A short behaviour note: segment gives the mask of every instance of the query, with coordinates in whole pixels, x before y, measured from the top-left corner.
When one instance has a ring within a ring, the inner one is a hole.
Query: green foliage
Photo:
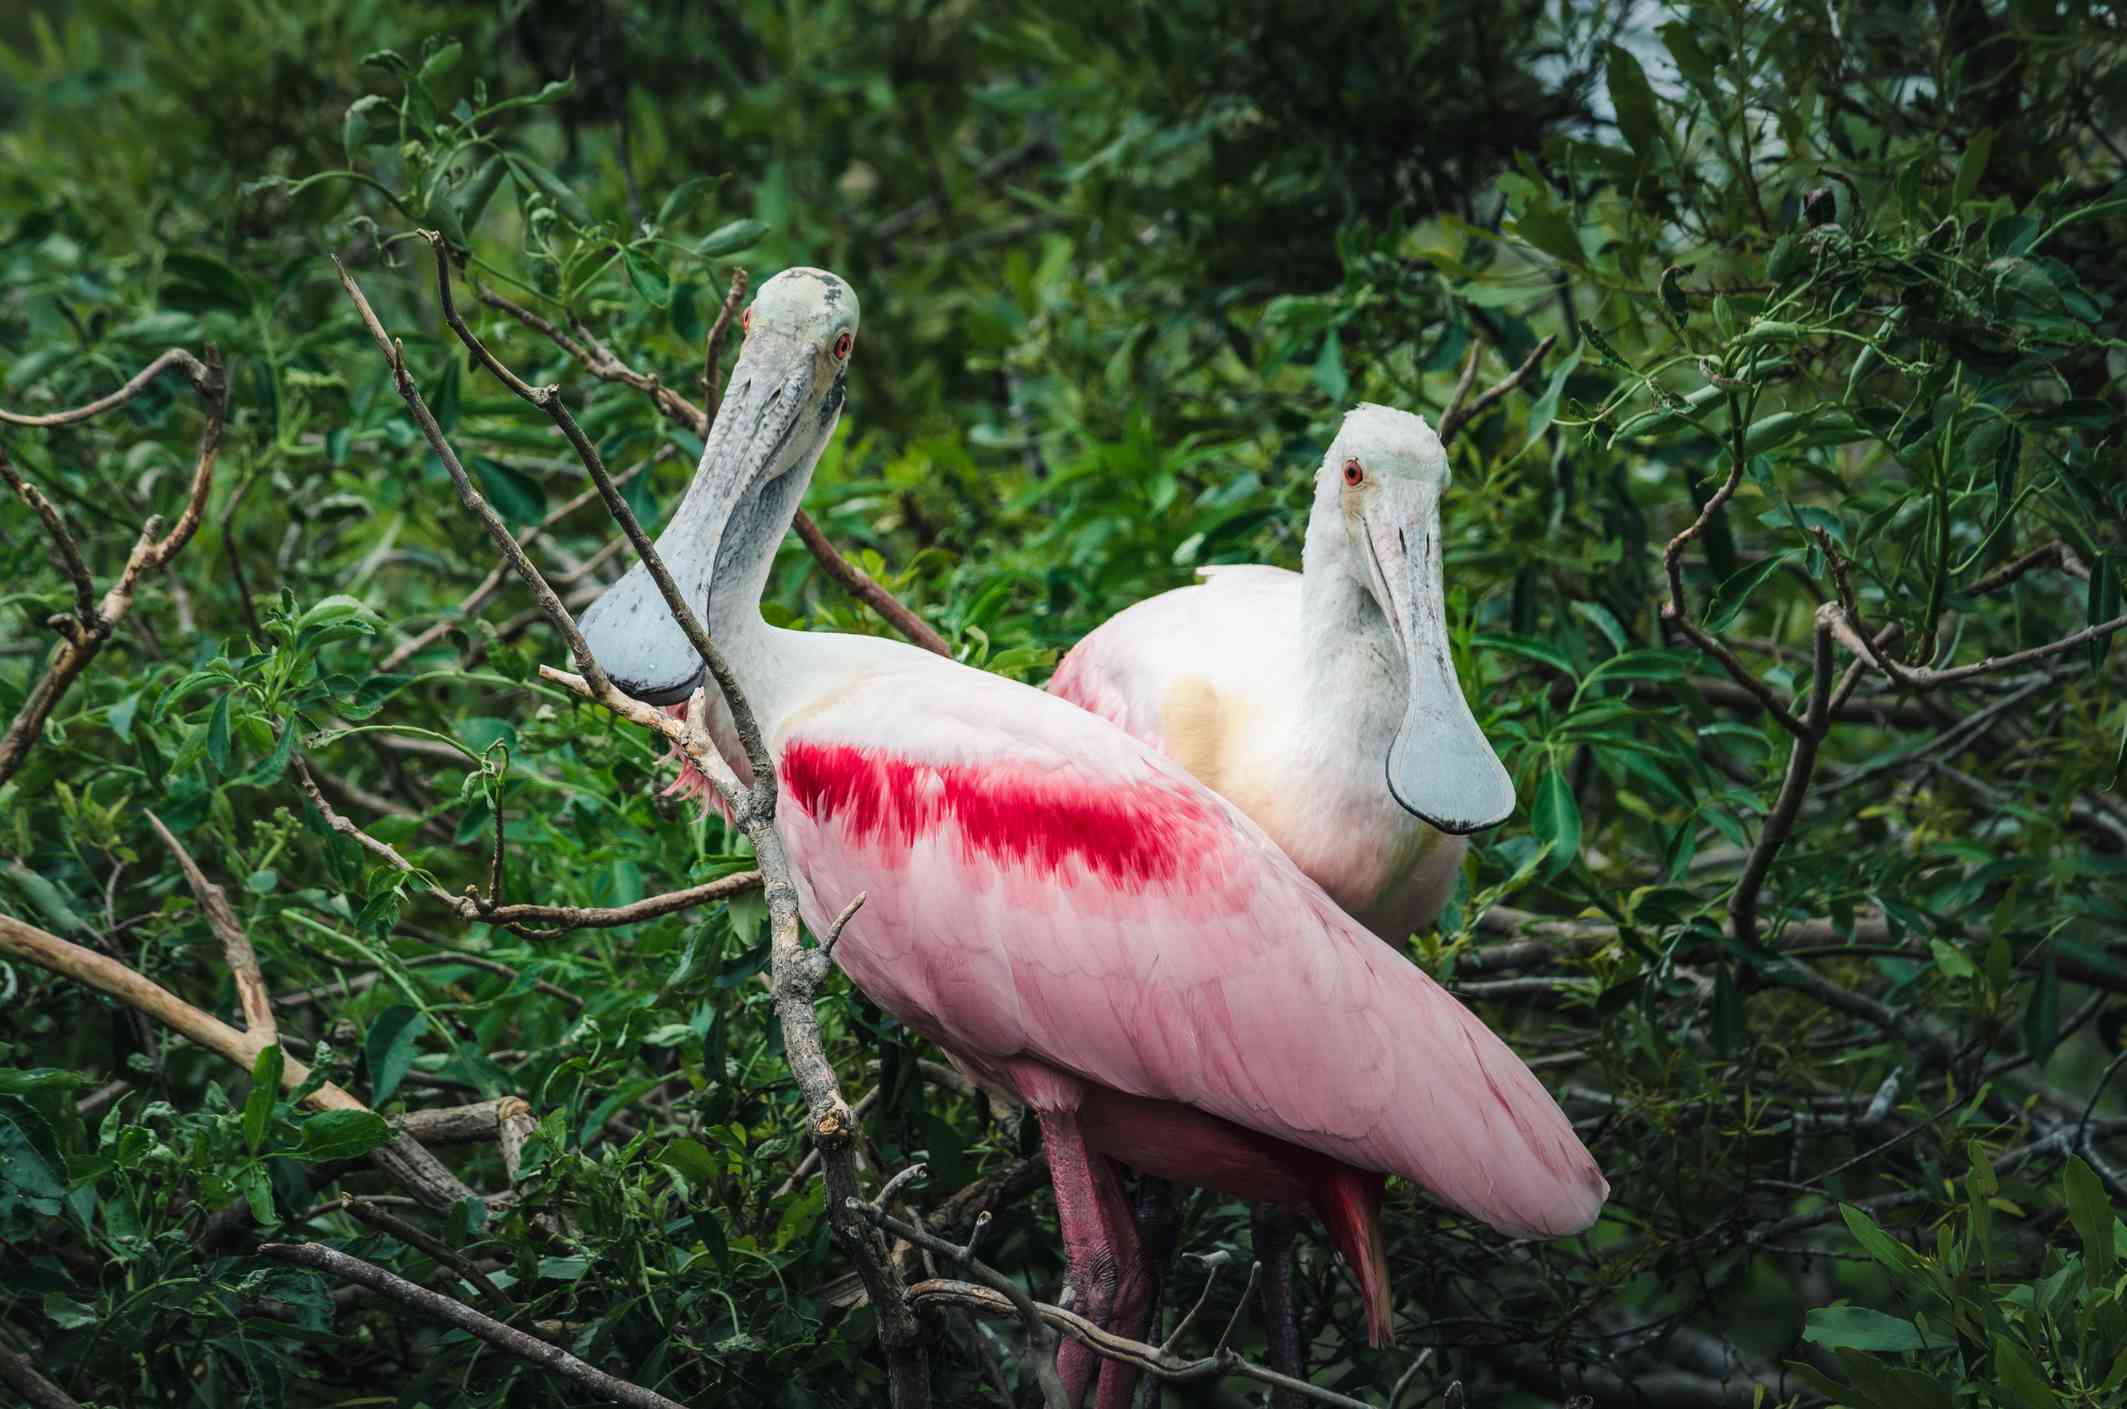
[[[1455,665],[1526,809],[1475,846],[1446,914],[1411,950],[1539,1067],[1613,1180],[1611,1212],[1586,1239],[1518,1247],[1397,1188],[1386,1219],[1402,1346],[1369,1349],[1353,1285],[1310,1229],[1296,1276],[1312,1377],[1378,1403],[1422,1346],[1417,1398],[1462,1378],[1474,1403],[1632,1402],[1643,1381],[1704,1402],[1754,1376],[1770,1403],[2100,1405],[2120,1391],[2120,1091],[2126,691],[2109,637],[1920,690],[1866,668],[1843,691],[1776,847],[1796,739],[1757,695],[1665,618],[1674,539],[1679,612],[1798,723],[1810,713],[1819,613],[1837,605],[1906,673],[2030,652],[2121,614],[2127,106],[2110,22],[2073,5],[1685,4],[1673,8],[1193,5],[993,16],[983,7],[490,7],[77,4],[0,20],[0,408],[40,414],[105,395],[167,346],[220,349],[233,417],[196,536],[133,607],[0,792],[0,912],[106,953],[210,1013],[240,1012],[219,939],[144,813],[153,811],[224,891],[279,1000],[282,1039],[246,1073],[77,982],[0,959],[0,1338],[86,1404],[578,1403],[544,1372],[254,1252],[262,1237],[330,1242],[690,1403],[879,1404],[886,1392],[869,1309],[851,1308],[817,1180],[786,1190],[805,1139],[769,996],[757,900],[561,935],[470,919],[455,900],[488,892],[499,818],[501,901],[610,907],[747,868],[743,838],[671,796],[661,750],[537,678],[561,654],[460,506],[333,277],[328,252],[356,271],[481,490],[580,602],[615,570],[610,528],[552,428],[466,361],[437,316],[423,227],[450,243],[464,314],[528,382],[557,383],[646,521],[675,504],[700,445],[691,429],[473,293],[516,300],[575,343],[702,403],[703,349],[732,271],[830,264],[866,304],[846,416],[807,506],[830,537],[980,666],[1034,682],[1098,621],[1214,562],[1297,563],[1313,468],[1347,404],[1366,398],[1440,416],[1468,356],[1492,383],[1552,334],[1557,350],[1456,438],[1445,529]],[[79,426],[0,430],[0,447],[66,520],[102,594],[150,517],[180,511],[202,428],[197,399],[173,377]],[[925,1045],[837,979],[820,1011],[846,1089],[866,1093],[869,1178],[927,1160],[925,1201],[1016,1167],[1036,1136],[939,1071]],[[438,1151],[489,1202],[399,1212],[480,1268],[502,1300],[339,1204],[402,1191],[364,1158],[406,1114],[514,1095],[535,1113],[513,1180],[492,1139]],[[20,710],[75,593],[34,513],[0,500],[0,717]],[[1015,1328],[945,1323],[933,1354],[941,1403],[995,1403],[984,1352],[1031,1385]],[[984,1255],[1047,1290],[1060,1272],[1051,1211],[1038,1195],[1001,1201]],[[789,546],[766,609],[795,626],[883,632]],[[1182,1248],[1245,1250],[1248,1210],[1206,1193],[1185,1204]],[[296,1059],[377,1111],[311,1111],[276,1079]],[[1218,1287],[1193,1332],[1206,1352],[1238,1292]],[[336,830],[303,781],[324,799],[412,869]],[[1202,1283],[1181,1261],[1168,1324]]]
[[[2060,1243],[2045,1250],[2039,1275],[2005,1285],[1993,1276],[1992,1213],[2018,1211],[2005,1199],[1986,1152],[1974,1145],[1964,1201],[1935,1231],[1935,1257],[1909,1247],[1851,1205],[1840,1210],[1857,1241],[1887,1275],[1894,1295],[1910,1312],[1902,1317],[1847,1304],[1812,1309],[1803,1339],[1835,1353],[1840,1373],[1837,1379],[1806,1363],[1792,1366],[1800,1377],[1840,1403],[1878,1409],[1973,1404],[2030,1409],[2109,1402],[2127,1382],[2127,1281],[2114,1275],[2119,1250],[2127,1234],[2092,1167],[2072,1154],[2066,1161],[2059,1192],[2080,1243],[2079,1254]]]

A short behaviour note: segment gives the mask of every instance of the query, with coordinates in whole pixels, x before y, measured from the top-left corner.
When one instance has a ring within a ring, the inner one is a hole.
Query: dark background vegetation
[[[495,558],[411,424],[331,272],[335,252],[360,276],[487,495],[519,527],[568,505],[582,472],[543,419],[468,365],[437,316],[423,225],[470,257],[460,277],[592,330],[625,362],[700,400],[701,344],[733,268],[834,267],[865,302],[847,415],[808,501],[823,529],[978,664],[1034,681],[1096,622],[1212,561],[1296,562],[1312,469],[1345,406],[1367,398],[1437,415],[1472,351],[1488,384],[1554,333],[1550,359],[1455,443],[1448,576],[1462,682],[1518,783],[1525,810],[1475,847],[1456,901],[1411,951],[1501,1030],[1560,1096],[1615,1186],[1607,1217],[1585,1237],[1522,1246],[1395,1190],[1387,1216],[1400,1345],[1367,1349],[1354,1285],[1311,1229],[1297,1271],[1308,1375],[1376,1404],[1414,1363],[1400,1402],[2083,1406],[2119,1402],[2127,1358],[2119,1263],[2127,980],[2122,652],[2107,636],[1945,680],[1926,674],[2038,649],[2121,616],[2127,99],[2117,12],[2081,3],[1273,4],[528,3],[429,7],[83,0],[0,16],[0,408],[33,415],[91,401],[171,346],[219,353],[229,422],[198,533],[139,596],[0,791],[0,912],[113,958],[232,1022],[239,1010],[223,947],[150,811],[222,889],[275,994],[284,1047],[388,1116],[521,1097],[508,1167],[492,1133],[435,1148],[489,1202],[430,1212],[360,1156],[385,1123],[312,1114],[137,1012],[21,959],[0,959],[0,1343],[82,1405],[588,1404],[572,1383],[255,1248],[265,1237],[348,1249],[690,1404],[870,1405],[886,1396],[869,1309],[851,1308],[782,1054],[751,902],[544,937],[471,920],[448,899],[485,882],[499,808],[508,901],[613,906],[745,868],[743,840],[671,798],[661,748],[535,679],[563,654],[513,582],[461,609]],[[845,1090],[865,1094],[869,1178],[928,1161],[915,1201],[949,1227],[990,1198],[989,1260],[1052,1293],[1061,1268],[1030,1129],[952,1085],[923,1046],[836,979],[820,1009]],[[110,413],[62,430],[0,426],[0,448],[64,519],[102,593],[150,515],[180,511],[202,428],[201,400],[175,375]],[[597,381],[550,342],[476,305],[476,324],[527,378],[560,383],[648,520],[677,499],[700,443],[631,387]],[[17,714],[75,597],[41,520],[12,493],[0,500],[0,718]],[[991,1404],[1033,1382],[1011,1321],[936,1326],[938,1401]],[[534,549],[582,601],[622,566],[596,503],[562,514]],[[789,547],[769,610],[816,627],[884,631]],[[1249,1255],[1247,1209],[1198,1193],[1180,1247]],[[419,867],[410,878],[324,823],[296,763],[334,808]],[[1206,1351],[1240,1291],[1230,1275],[1188,1338]],[[347,1193],[425,1232],[428,1250],[342,1208]],[[1831,632],[1827,607],[1885,643],[1880,669]],[[1167,1390],[1169,1404],[1262,1402],[1214,1381]],[[1166,1318],[1204,1279],[1183,1257]]]

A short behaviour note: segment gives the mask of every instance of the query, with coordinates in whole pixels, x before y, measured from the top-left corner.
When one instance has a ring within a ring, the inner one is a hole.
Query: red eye
[[[741,323],[742,333],[750,332],[750,324],[751,310],[750,307],[742,313]]]
[[[837,360],[846,360],[850,353],[853,346],[853,335],[849,332],[845,331],[838,336],[833,347],[833,354]]]
[[[1365,477],[1364,471],[1358,459],[1354,457],[1346,460],[1343,467],[1343,476],[1345,484],[1355,486],[1361,483]]]

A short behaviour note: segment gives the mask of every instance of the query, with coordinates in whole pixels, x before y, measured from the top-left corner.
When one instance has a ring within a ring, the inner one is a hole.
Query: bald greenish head
[[[859,323],[858,299],[849,285],[830,271],[793,267],[764,282],[743,317],[744,340],[694,479],[655,547],[689,606],[705,621],[720,562],[747,557],[758,534],[783,530],[763,515],[738,512],[761,501],[763,489],[793,470],[809,471],[832,435],[843,404],[845,378]],[[646,569],[638,564],[595,602],[580,623],[595,658],[617,686],[638,699],[663,704],[686,699],[698,685],[703,665]]]
[[[1450,477],[1444,446],[1424,418],[1392,408],[1364,403],[1348,413],[1319,470],[1315,513],[1341,513],[1358,575],[1366,583],[1401,649],[1407,689],[1403,717],[1384,763],[1389,790],[1403,808],[1445,833],[1463,835],[1495,826],[1512,814],[1515,800],[1511,779],[1472,716],[1453,668],[1445,602],[1440,502]]]

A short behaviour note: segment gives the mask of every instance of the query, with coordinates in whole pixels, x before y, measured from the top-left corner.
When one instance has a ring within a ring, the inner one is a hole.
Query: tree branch
[[[361,1259],[315,1243],[265,1243],[258,1250],[261,1255],[330,1275],[377,1292],[429,1317],[463,1331],[507,1353],[533,1363],[615,1403],[638,1409],[688,1409],[678,1401],[605,1373],[558,1346],[508,1326],[455,1299],[421,1287]]]
[[[143,815],[177,861],[210,929],[220,940],[236,986],[247,1033],[256,1036],[263,1048],[279,1041],[271,999],[253,945],[231,909],[222,886],[208,880],[183,846],[151,810]],[[295,727],[291,721],[283,727]]]
[[[1546,335],[1519,365],[1505,378],[1487,389],[1465,407],[1463,402],[1474,379],[1477,361],[1475,351],[1442,416],[1438,436],[1444,446],[1450,443],[1468,423],[1482,415],[1511,391],[1528,380],[1557,341],[1556,335]]]
[[[62,696],[97,656],[131,606],[141,576],[161,569],[184,547],[196,529],[211,487],[227,409],[229,386],[211,347],[205,363],[178,348],[165,353],[117,393],[83,407],[46,416],[17,416],[0,411],[0,422],[29,426],[57,426],[82,421],[127,401],[170,365],[183,367],[205,403],[206,416],[187,502],[171,532],[160,537],[161,520],[151,515],[130,553],[121,574],[96,607],[76,621],[53,652],[43,676],[32,687],[19,713],[0,739],[0,785],[16,774]],[[86,579],[86,570],[75,553],[67,566],[80,598]],[[11,471],[9,483],[20,483]]]
[[[854,1120],[825,1055],[812,1000],[829,967],[821,950],[806,951],[800,944],[796,890],[774,821],[777,777],[749,703],[584,435],[553,388],[533,389],[490,354],[458,315],[451,293],[447,252],[441,238],[430,234],[444,316],[470,352],[509,388],[547,412],[570,442],[722,694],[754,778],[743,791],[709,740],[698,710],[683,722],[626,696],[603,675],[572,618],[498,518],[473,488],[405,370],[403,355],[382,328],[353,279],[340,269],[343,284],[390,360],[403,397],[455,481],[468,508],[481,518],[507,560],[534,589],[542,608],[583,668],[581,679],[541,666],[543,677],[569,686],[613,711],[671,738],[707,775],[754,846],[770,918],[773,991],[787,1059],[804,1095],[826,1176],[830,1225],[855,1262],[875,1309],[897,1409],[924,1409],[930,1402],[929,1369],[922,1331],[900,1278],[876,1236],[842,1206],[855,1189]]]
[[[256,1033],[241,1033],[119,962],[0,913],[0,953],[10,954],[48,971],[103,992],[249,1072],[268,1043]],[[371,1152],[372,1161],[432,1208],[448,1210],[464,1198],[480,1198],[411,1138],[403,1133]],[[313,1109],[369,1112],[370,1107],[329,1081],[305,1098]],[[283,1055],[283,1087],[292,1090],[310,1080],[310,1068],[291,1055]]]

